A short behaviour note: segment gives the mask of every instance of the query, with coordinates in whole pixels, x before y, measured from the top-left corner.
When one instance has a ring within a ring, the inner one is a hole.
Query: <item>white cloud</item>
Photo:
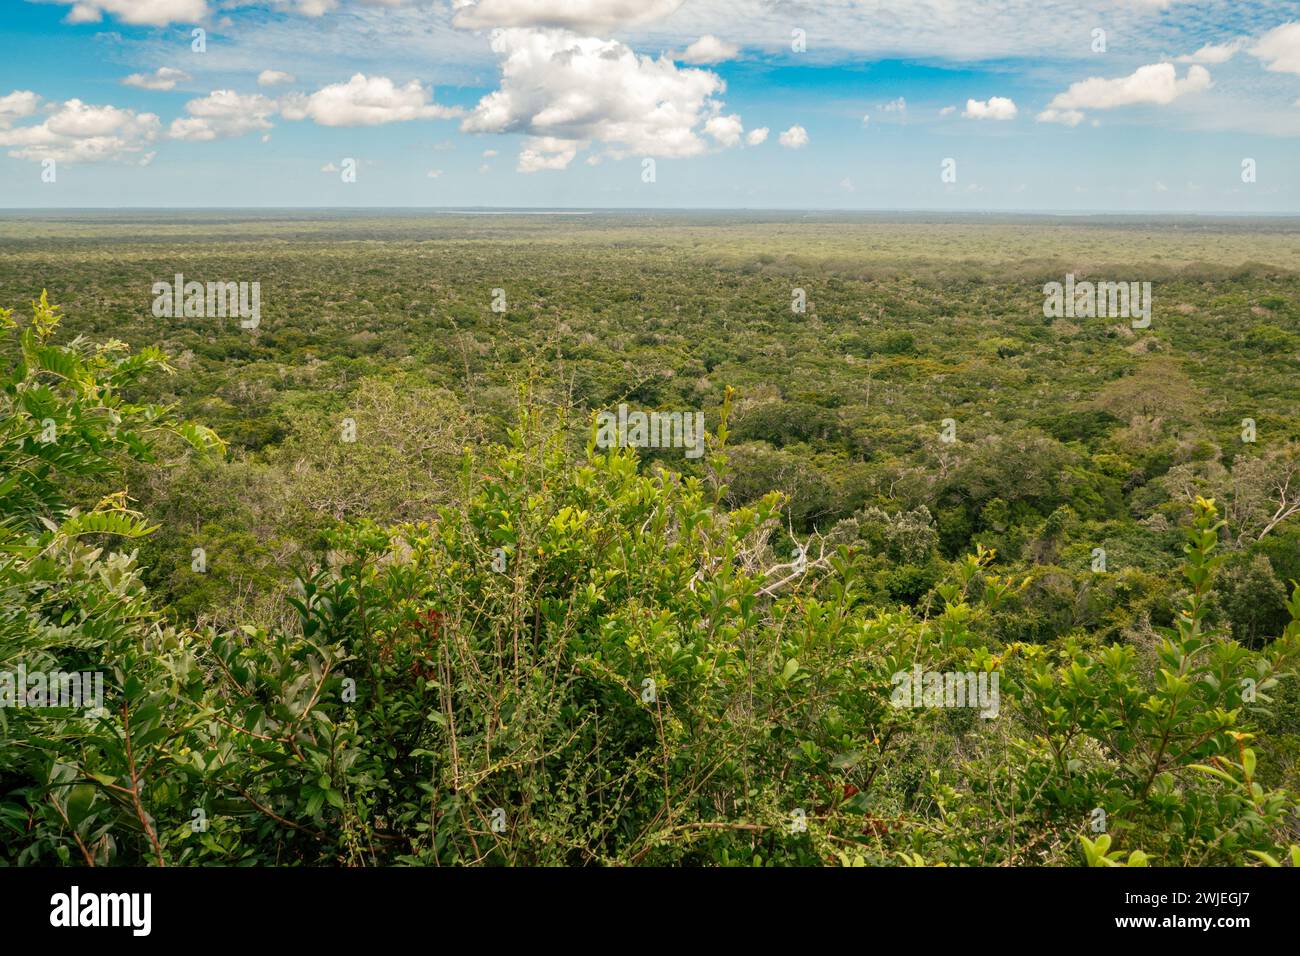
[[[156,115],[108,106],[90,106],[76,98],[60,104],[41,124],[0,129],[0,146],[13,147],[9,152],[10,157],[35,160],[53,159],[63,162],[134,162],[147,165],[154,154],[145,152],[144,147],[157,138],[161,122]],[[24,93],[19,101],[14,93],[0,100],[0,112],[13,107],[4,105],[15,103],[20,111],[30,102],[27,97],[33,95]]]
[[[1077,110],[1058,110],[1049,108],[1039,113],[1036,118],[1038,122],[1053,122],[1072,127],[1078,126],[1085,118],[1085,114]]]
[[[1175,62],[1193,64],[1208,64],[1212,65],[1224,63],[1233,58],[1243,47],[1247,41],[1244,37],[1222,44],[1206,44],[1193,53],[1181,56],[1175,58]]]
[[[329,85],[309,95],[291,94],[280,101],[280,113],[287,119],[295,120],[309,118],[323,126],[365,126],[419,119],[443,119],[461,115],[462,110],[431,103],[431,92],[423,88],[417,79],[399,88],[387,77],[377,76],[369,77],[357,72],[347,82]]]
[[[174,89],[178,82],[188,81],[193,78],[182,70],[169,67],[161,67],[151,74],[138,73],[129,75],[122,80],[123,85],[158,91],[168,91]]]
[[[530,173],[546,170],[565,170],[575,157],[578,150],[589,144],[583,141],[576,141],[553,137],[534,137],[527,139],[518,157],[517,172]],[[483,166],[479,172],[487,172],[487,167]]]
[[[257,80],[258,86],[269,86],[294,82],[296,78],[293,74],[287,72],[269,69],[265,69],[259,73]]]
[[[1008,120],[1014,119],[1018,112],[1015,103],[1009,98],[995,96],[986,101],[968,99],[963,117],[977,119]]]
[[[427,178],[435,179],[440,177],[444,172],[440,169],[429,169],[426,174]]]
[[[554,27],[570,29],[600,31],[658,19],[675,11],[684,0],[452,0],[456,11],[453,22],[457,27],[472,28],[501,27]]]
[[[1056,95],[1045,110],[1038,115],[1038,121],[1063,123],[1070,126],[1077,126],[1085,117],[1082,111],[1088,109],[1108,109],[1139,104],[1166,105],[1184,95],[1200,92],[1212,86],[1211,74],[1201,65],[1191,65],[1183,79],[1177,78],[1173,63],[1160,63],[1140,67],[1130,76],[1108,79],[1094,77],[1074,83],[1064,92]]]
[[[845,191],[850,193],[855,192],[855,187],[850,177],[845,177],[839,184],[840,188]]]
[[[717,63],[733,59],[738,56],[740,49],[737,45],[721,40],[711,34],[706,34],[689,45],[679,59],[690,64],[706,64]]]
[[[260,94],[240,94],[230,90],[215,90],[205,97],[188,101],[185,108],[189,116],[173,120],[167,134],[174,139],[189,141],[210,141],[218,138],[239,136],[251,132],[270,129],[272,125],[269,119],[276,111],[276,102]]]
[[[487,149],[483,151],[482,156],[485,158],[492,158],[498,156],[498,151],[494,149]]]
[[[32,91],[24,91],[16,90],[0,98],[0,130],[6,129],[11,126],[14,120],[33,115],[41,98]]]
[[[804,147],[809,141],[809,137],[805,129],[799,125],[794,125],[779,135],[778,139],[781,146],[793,149],[798,149]]]
[[[718,142],[722,147],[733,147],[739,145],[743,132],[743,127],[741,119],[738,115],[716,115],[705,122],[704,131]]]
[[[769,128],[765,127],[758,127],[750,131],[746,136],[746,143],[750,146],[756,146],[765,142],[769,134]]]
[[[938,111],[940,116],[947,116],[952,114],[956,112],[957,108],[951,105],[942,108]]]
[[[105,12],[126,24],[162,26],[175,22],[192,23],[206,18],[209,11],[205,0],[75,0],[38,0],[49,3],[72,3],[66,19],[70,23],[83,23],[100,22]]]
[[[321,167],[320,171],[326,173],[331,173],[338,172],[339,168],[331,161]]]
[[[907,108],[905,98],[900,97],[895,100],[886,103],[880,108],[885,112],[905,112]]]
[[[1293,22],[1278,27],[1261,36],[1254,46],[1250,47],[1248,52],[1265,63],[1266,69],[1271,72],[1282,72],[1300,74],[1300,22]]]
[[[462,124],[462,131],[482,133],[521,133],[563,141],[597,141],[606,145],[614,159],[629,155],[684,157],[703,153],[708,146],[697,132],[702,125],[720,114],[723,104],[715,98],[726,86],[715,73],[695,68],[679,68],[670,58],[642,56],[618,41],[578,36],[562,30],[505,29],[494,38],[494,49],[505,55],[499,89],[483,97]],[[569,150],[550,151],[569,156]]]

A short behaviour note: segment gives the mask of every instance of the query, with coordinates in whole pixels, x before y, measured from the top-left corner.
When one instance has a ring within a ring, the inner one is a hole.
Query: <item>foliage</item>
[[[1183,527],[1182,588],[1168,594],[1135,569],[1105,574],[1059,567],[1082,521],[1048,468],[1016,495],[997,477],[993,440],[953,462],[978,495],[961,513],[1005,536],[1020,506],[1053,503],[1027,538],[1041,562],[1008,560],[982,545],[948,560],[939,554],[942,510],[869,506],[828,534],[793,532],[781,493],[733,498],[732,393],[724,392],[706,457],[687,474],[623,449],[573,448],[586,424],[525,383],[503,442],[468,444],[440,479],[432,512],[393,524],[347,514],[301,547],[297,580],[274,621],[211,627],[159,606],[123,544],[145,539],[154,530],[115,493],[80,501],[93,486],[120,480],[129,461],[204,467],[166,452],[177,435],[197,454],[221,450],[214,435],[158,406],[127,403],[119,392],[166,368],[160,356],[53,343],[54,312],[42,301],[19,338],[0,428],[7,494],[0,562],[1,668],[101,670],[106,676],[104,709],[0,708],[0,851],[11,863],[299,865],[320,864],[670,865],[1272,865],[1294,860],[1296,784],[1260,762],[1286,744],[1300,644],[1300,584],[1289,595],[1278,631],[1258,619],[1247,643],[1231,636],[1259,574],[1254,562],[1219,601],[1214,580],[1233,542],[1214,502],[1197,497]],[[901,705],[894,688],[911,671],[999,676],[1003,695],[996,710]],[[1047,592],[1073,610],[1030,641],[1014,634]],[[35,409],[58,424],[57,450],[39,446]]]

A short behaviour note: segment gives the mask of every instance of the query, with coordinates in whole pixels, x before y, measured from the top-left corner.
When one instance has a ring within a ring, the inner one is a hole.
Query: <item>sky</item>
[[[5,0],[0,5],[0,207],[388,207],[693,208],[1300,214],[1300,3],[1191,0],[345,0]]]

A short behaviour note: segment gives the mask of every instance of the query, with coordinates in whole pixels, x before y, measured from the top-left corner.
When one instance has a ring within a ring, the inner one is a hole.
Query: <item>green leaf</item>
[[[1237,786],[1240,782],[1224,771],[1218,768],[1200,764],[1191,764],[1188,768],[1212,775],[1221,779],[1233,786]]]

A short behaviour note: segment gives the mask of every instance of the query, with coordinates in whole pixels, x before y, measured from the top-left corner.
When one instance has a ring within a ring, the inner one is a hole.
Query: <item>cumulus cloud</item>
[[[168,91],[174,89],[178,82],[188,81],[193,78],[183,70],[169,67],[162,67],[150,74],[138,73],[129,75],[122,80],[123,85],[158,91]]]
[[[296,120],[308,118],[323,126],[365,126],[421,119],[439,119],[462,115],[462,110],[433,103],[431,91],[427,90],[416,79],[399,88],[390,78],[379,76],[368,77],[357,72],[347,82],[329,85],[309,95],[291,94],[280,102],[280,111],[286,119]]]
[[[1212,65],[1224,63],[1231,59],[1242,49],[1246,42],[1245,38],[1241,38],[1222,44],[1206,44],[1193,53],[1176,57],[1174,62],[1192,64],[1208,64]]]
[[[1105,109],[1140,104],[1166,105],[1182,95],[1203,91],[1212,85],[1210,74],[1200,65],[1190,67],[1185,77],[1178,80],[1175,68],[1171,63],[1160,63],[1140,67],[1130,76],[1111,79],[1094,77],[1071,85],[1066,92],[1057,95],[1048,106],[1054,109]]]
[[[704,131],[723,147],[733,147],[739,145],[743,132],[743,126],[740,116],[734,115],[721,115],[710,118],[704,125]]]
[[[503,27],[553,27],[596,32],[654,20],[673,13],[684,0],[452,0],[456,11],[453,22],[457,27],[472,28]]]
[[[947,116],[955,113],[957,108],[954,106],[945,106],[939,110],[939,116]]]
[[[167,134],[174,139],[190,141],[210,141],[218,138],[238,136],[251,132],[270,129],[272,125],[269,119],[276,111],[276,102],[260,94],[239,94],[231,90],[215,90],[205,97],[188,101],[186,108],[189,117],[174,119]]]
[[[1278,27],[1261,36],[1255,44],[1247,52],[1264,62],[1267,71],[1300,74],[1300,22],[1293,22]]]
[[[780,134],[778,139],[781,146],[793,149],[798,149],[804,147],[809,141],[809,137],[805,129],[799,125],[794,125]]]
[[[966,109],[962,113],[963,117],[977,119],[1008,120],[1014,119],[1018,112],[1015,103],[1009,98],[995,96],[986,101],[967,99]]]
[[[206,0],[74,0],[40,0],[49,3],[72,3],[66,19],[70,23],[100,22],[106,13],[127,24],[139,25],[162,26],[175,22],[191,23],[204,19],[209,11]]]
[[[896,112],[901,113],[906,112],[907,108],[905,98],[900,97],[895,100],[885,103],[881,108],[886,112]]]
[[[63,162],[132,162],[147,164],[154,156],[144,148],[158,137],[161,122],[156,115],[108,106],[92,106],[73,98],[61,104],[40,124],[0,129],[0,146],[11,147],[9,155],[15,158],[35,160],[53,159]],[[30,105],[34,108],[33,93],[13,93],[0,100],[0,115],[12,122],[11,118],[31,114],[21,112]]]
[[[1084,109],[1109,109],[1133,105],[1167,105],[1182,96],[1203,91],[1213,85],[1209,72],[1201,65],[1191,65],[1184,78],[1178,79],[1173,63],[1160,63],[1140,67],[1130,76],[1108,79],[1094,77],[1073,84],[1064,92],[1056,95],[1045,110],[1036,116],[1039,121],[1061,123],[1074,127],[1085,118]]]
[[[32,115],[35,111],[40,100],[39,96],[31,91],[22,91],[16,90],[0,98],[0,130],[7,129],[16,120]]]
[[[679,59],[690,64],[706,64],[722,62],[736,58],[739,53],[739,46],[722,40],[711,34],[705,34],[688,46]]]
[[[530,173],[546,170],[565,170],[575,157],[579,149],[587,147],[587,142],[570,140],[554,137],[534,137],[527,139],[518,157],[517,172]],[[479,172],[486,172],[487,166],[481,168]]]
[[[714,97],[726,88],[717,74],[697,68],[679,68],[670,58],[641,56],[619,41],[580,36],[561,30],[505,29],[494,38],[494,49],[503,55],[500,88],[482,98],[462,124],[462,131],[482,133],[519,133],[566,142],[601,142],[616,159],[630,154],[678,157],[698,155],[708,148],[698,129],[721,113],[722,103]],[[552,164],[571,153],[567,150],[550,150]]]
[[[269,86],[294,82],[296,78],[293,74],[282,71],[267,69],[260,72],[257,78],[258,85],[263,86]]]
[[[769,128],[765,127],[759,127],[750,131],[746,136],[746,143],[751,146],[756,146],[765,142],[769,134]]]
[[[1079,125],[1085,119],[1085,114],[1077,110],[1058,110],[1049,108],[1039,113],[1036,118],[1039,122],[1053,122],[1072,127]]]

